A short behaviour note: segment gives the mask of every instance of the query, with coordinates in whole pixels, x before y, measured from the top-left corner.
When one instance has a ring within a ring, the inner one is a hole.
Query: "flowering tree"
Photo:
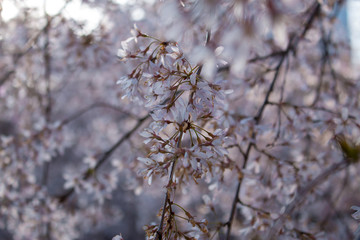
[[[55,14],[48,11],[51,0],[40,7],[29,7],[26,2],[13,0],[18,12],[14,18],[1,22],[0,94],[2,115],[0,121],[0,236],[5,239],[143,239],[349,239],[355,236],[356,223],[352,217],[358,219],[358,207],[349,208],[360,203],[358,170],[360,125],[358,76],[350,60],[351,50],[338,17],[344,1],[210,1],[145,1],[119,3],[115,1],[82,1],[82,8],[95,9],[101,17],[96,27],[90,28],[87,23],[68,15],[75,1],[65,1]]]

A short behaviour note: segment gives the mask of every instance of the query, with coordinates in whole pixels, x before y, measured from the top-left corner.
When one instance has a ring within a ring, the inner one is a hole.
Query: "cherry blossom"
[[[0,239],[24,240],[29,239],[174,239],[351,239],[359,236],[358,218],[360,127],[358,68],[354,59],[356,52],[347,38],[346,25],[343,20],[347,1],[285,0],[250,1],[198,0],[160,1],[150,0],[128,1],[62,1],[58,10],[51,10],[55,5],[49,1],[40,4],[35,1],[9,1],[1,2],[0,33]],[[12,5],[16,10],[12,16],[8,15]],[[75,5],[82,6],[74,12]],[[95,16],[102,16],[95,22]]]

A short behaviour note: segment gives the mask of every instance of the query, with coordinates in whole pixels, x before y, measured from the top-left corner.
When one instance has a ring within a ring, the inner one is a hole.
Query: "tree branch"
[[[144,117],[138,120],[135,126],[118,140],[117,142],[106,151],[102,154],[102,156],[97,162],[94,168],[95,171],[100,168],[113,153],[123,142],[131,137],[131,136],[142,124],[145,121],[150,117],[150,113]],[[60,203],[64,203],[73,193],[75,189],[71,188],[65,193],[57,197],[58,198]],[[92,175],[88,172],[87,172],[83,175],[83,179],[87,179]]]
[[[122,109],[116,106],[103,102],[97,102],[90,105],[89,106],[77,111],[77,112],[62,120],[61,125],[65,125],[73,121],[89,111],[96,108],[108,108],[119,112],[132,117],[135,118],[135,116],[129,112],[125,111]]]
[[[156,234],[156,239],[162,240],[163,226],[163,224],[165,217],[166,208],[169,201],[170,195],[170,194],[168,187],[166,191],[165,198],[162,212],[161,219],[159,225],[158,230]],[[177,159],[177,157],[176,155],[172,161],[171,172],[170,170],[169,178],[167,186],[170,186],[171,184],[174,173],[174,171]],[[183,131],[181,129],[180,131],[180,135],[177,142],[177,148],[180,148],[181,146],[181,140],[183,135]]]
[[[313,10],[310,16],[306,22],[303,30],[298,38],[292,38],[289,43],[286,49],[282,54],[278,64],[275,69],[275,73],[272,81],[266,94],[264,101],[255,117],[255,124],[259,124],[264,111],[269,102],[269,98],[273,90],[278,78],[282,64],[289,53],[293,51],[295,52],[297,46],[300,40],[304,37],[306,33],[310,28],[313,21],[320,11],[320,4],[316,1],[310,8],[309,10]],[[234,198],[232,204],[229,220],[226,224],[227,228],[226,240],[230,239],[231,230],[233,219],[235,214],[236,206],[239,201],[239,194],[243,181],[243,177],[241,177],[238,182],[236,189]],[[247,148],[242,166],[242,170],[246,168],[251,150],[255,143],[250,142]],[[252,139],[255,139],[257,133],[253,132]]]

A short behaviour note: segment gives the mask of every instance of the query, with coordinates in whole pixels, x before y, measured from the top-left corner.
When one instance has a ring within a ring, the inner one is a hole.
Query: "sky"
[[[352,50],[352,61],[355,66],[360,66],[360,0],[348,0],[347,3],[347,20],[349,33],[349,37]]]
[[[97,27],[102,18],[102,13],[100,9],[93,8],[81,3],[81,0],[71,0],[67,5],[64,11],[64,15],[69,18],[79,21],[85,22],[85,31],[89,32]],[[25,0],[22,4],[26,4],[26,6],[39,9],[39,13],[43,13],[44,6],[44,2],[47,15],[56,15],[63,7],[65,3],[65,0]],[[3,11],[2,9],[1,15],[2,19],[6,22],[15,17],[18,13],[18,9],[13,0],[3,0],[2,5]],[[131,16],[133,21],[139,21],[145,18],[145,11],[141,8],[135,7],[131,9]],[[122,5],[134,5],[136,1],[132,0],[113,0],[113,2]],[[146,2],[154,2],[153,0],[149,0]]]

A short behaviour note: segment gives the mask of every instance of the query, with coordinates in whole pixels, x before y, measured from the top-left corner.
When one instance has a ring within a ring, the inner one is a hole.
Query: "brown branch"
[[[128,116],[135,118],[135,116],[131,113],[124,110],[116,106],[112,105],[108,103],[101,102],[97,102],[90,105],[89,106],[77,111],[77,112],[62,120],[61,125],[65,125],[73,121],[89,111],[94,109],[97,108],[108,108],[118,112],[123,113]]]
[[[321,41],[323,46],[323,50],[321,62],[320,71],[319,80],[318,84],[316,88],[316,94],[314,99],[311,105],[312,107],[316,105],[316,104],[320,98],[321,92],[321,90],[323,83],[325,73],[326,63],[327,63],[329,58],[328,47],[328,41],[329,41],[325,35],[325,31],[322,26],[322,39]]]
[[[284,101],[283,100],[284,94],[287,77],[287,74],[289,70],[290,66],[290,61],[288,58],[286,64],[285,70],[286,69],[284,74],[282,86],[281,85],[280,102]],[[275,144],[279,138],[281,133],[281,126],[282,122],[281,113],[281,107],[278,107],[278,127],[276,135],[274,139],[273,144]]]
[[[0,86],[2,86],[11,76],[11,75],[15,73],[15,69],[11,69],[13,70],[8,70],[0,79]]]
[[[283,102],[279,103],[270,101],[267,103],[270,105],[276,105],[281,107],[282,106],[288,107],[292,107],[296,109],[307,109],[315,111],[321,111],[325,112],[339,116],[341,116],[341,113],[336,112],[332,110],[328,109],[324,107],[319,107],[313,106],[315,107],[310,106],[302,105],[293,104],[288,102]],[[353,115],[351,115],[349,114],[348,118],[351,119],[355,120],[357,118]]]
[[[95,171],[100,168],[113,153],[125,140],[129,139],[132,135],[142,124],[145,121],[150,117],[150,113],[144,117],[138,120],[135,126],[118,140],[117,142],[106,151],[102,154],[102,156],[97,162],[94,168],[94,172]],[[71,187],[68,191],[61,195],[56,198],[58,198],[60,203],[64,203],[73,193],[75,189]],[[83,176],[82,178],[85,180],[89,178],[91,175],[88,170]]]
[[[312,10],[311,14],[307,21],[303,30],[298,38],[292,38],[289,43],[286,49],[283,53],[276,68],[275,69],[275,73],[272,81],[266,94],[264,101],[254,119],[256,124],[259,124],[261,120],[265,108],[269,102],[269,98],[273,90],[278,78],[280,71],[282,65],[285,59],[290,52],[295,51],[299,42],[305,35],[310,28],[313,21],[320,11],[320,4],[316,1],[310,8],[309,10]],[[237,203],[239,202],[239,195],[240,189],[242,185],[243,177],[239,179],[236,189],[235,194],[233,201],[229,219],[227,223],[227,229],[226,240],[230,240],[231,228],[232,224],[235,213]],[[250,142],[247,148],[242,166],[242,170],[246,168],[251,150],[255,143]],[[252,139],[255,139],[257,133],[253,132]]]
[[[46,13],[47,22],[46,26],[44,30],[45,37],[44,50],[43,57],[45,69],[45,73],[44,76],[46,83],[46,97],[47,101],[44,109],[46,121],[49,122],[51,118],[52,108],[51,84],[51,58],[49,46],[49,32],[51,27],[51,23],[50,18]]]
[[[263,210],[263,209],[253,206],[249,204],[244,203],[244,202],[239,199],[239,202],[241,205],[251,209],[254,211],[260,212],[266,215],[270,216],[271,214],[271,212]]]
[[[171,207],[171,203],[170,205],[169,201],[170,197],[170,192],[168,188],[171,185],[175,167],[177,159],[177,156],[175,156],[172,161],[171,172],[170,170],[169,178],[166,191],[164,203],[162,211],[161,219],[159,225],[158,230],[156,234],[156,239],[161,240],[162,240],[163,229],[163,225],[165,217],[166,208],[169,202],[169,205],[169,207]],[[181,140],[183,135],[183,131],[181,129],[180,134],[180,135],[177,142],[177,148],[180,148],[181,146]]]
[[[226,146],[226,149],[230,149],[231,148],[236,147],[244,158],[245,158],[245,153],[239,144],[235,144],[231,145],[230,144],[227,148]]]
[[[255,62],[264,60],[275,57],[281,57],[284,53],[284,51],[275,51],[277,52],[273,52],[269,54],[263,56],[259,56],[252,58],[247,61],[247,63],[255,63]]]
[[[43,50],[44,72],[44,77],[46,84],[46,103],[44,107],[44,113],[46,121],[48,124],[50,122],[52,109],[51,90],[51,57],[49,47],[49,32],[51,27],[51,23],[50,18],[46,13],[44,10],[46,19],[47,22],[44,30],[45,40]],[[46,186],[48,179],[49,166],[50,162],[46,162],[43,167],[43,170],[42,183],[45,187]],[[42,105],[42,99],[44,98],[41,98],[40,105]],[[46,2],[45,0],[44,5]],[[45,5],[44,8],[45,10]]]

